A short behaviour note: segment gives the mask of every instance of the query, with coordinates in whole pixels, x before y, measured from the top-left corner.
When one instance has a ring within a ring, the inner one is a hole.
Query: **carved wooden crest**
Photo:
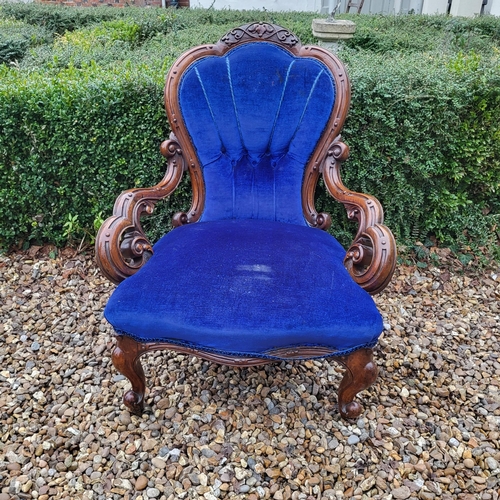
[[[220,41],[229,46],[245,41],[264,40],[279,43],[289,47],[293,47],[300,43],[298,38],[294,34],[282,27],[263,22],[255,23],[241,26],[232,30],[222,37]]]

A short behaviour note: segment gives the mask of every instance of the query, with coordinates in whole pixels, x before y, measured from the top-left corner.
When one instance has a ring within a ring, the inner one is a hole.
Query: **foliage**
[[[52,37],[47,31],[40,27],[36,27],[22,22],[9,19],[0,19],[0,64],[17,62],[21,60],[29,49],[31,47],[43,44],[50,43]]]
[[[67,31],[72,31],[93,24],[122,17],[121,9],[109,9],[103,8],[93,9],[70,9],[60,6],[56,7],[39,4],[19,3],[12,3],[8,2],[1,5],[1,17],[19,20],[34,26],[39,26],[43,27],[52,33],[62,35]]]
[[[64,243],[68,236],[66,223],[70,214],[77,219],[79,228],[92,229],[94,220],[100,213],[109,213],[114,196],[127,186],[150,185],[161,177],[162,162],[157,146],[168,133],[161,100],[161,81],[143,68],[121,67],[119,72],[103,71],[95,66],[89,66],[85,70],[67,69],[50,78],[38,73],[26,75],[14,70],[3,69],[0,73],[0,174],[3,182],[0,188],[0,211],[2,243],[7,244],[24,237],[30,240]]]
[[[349,187],[366,192],[375,193],[383,203],[388,223],[396,232],[401,243],[422,240],[431,235],[445,245],[465,245],[470,241],[495,245],[496,235],[492,229],[499,224],[500,202],[500,83],[499,59],[484,60],[475,55],[458,54],[446,61],[441,57],[399,54],[389,58],[363,52],[344,51],[342,55],[353,82],[353,97],[351,110],[344,129],[344,139],[351,147],[352,154],[344,169],[344,180]],[[331,202],[321,196],[326,202],[325,209],[334,209]],[[344,220],[342,232],[349,228]]]
[[[282,24],[298,34],[303,43],[314,43],[310,27],[313,14],[251,11],[112,8],[78,9],[7,3],[0,7],[0,59],[4,40],[7,46],[0,73],[0,247],[26,242],[78,243],[83,237],[90,241],[103,218],[110,214],[116,195],[126,188],[156,184],[165,165],[157,147],[170,134],[162,103],[163,78],[178,54],[195,45],[213,42],[234,26],[258,20]],[[345,16],[357,20],[357,33],[341,52],[353,84],[353,101],[343,134],[352,151],[343,173],[347,187],[375,194],[384,205],[387,223],[394,231],[399,243],[421,249],[438,242],[464,251],[472,245],[498,248],[500,200],[500,19],[487,17],[470,20],[435,16]],[[143,223],[155,241],[167,228],[172,214],[189,206],[189,183],[186,177],[173,197],[158,205],[158,210]],[[346,245],[356,227],[346,220],[343,208],[331,200],[321,184],[317,191],[317,208],[333,213],[335,235]]]
[[[345,43],[348,47],[360,50],[366,50],[380,54],[400,51],[418,53],[436,51],[441,53],[446,52],[467,51],[471,50],[488,53],[493,46],[498,48],[500,41],[500,23],[498,19],[492,16],[483,16],[473,19],[459,18],[444,16],[418,16],[414,15],[402,16],[374,16],[370,15],[352,16],[345,15],[344,17],[356,21],[357,28],[353,38]]]

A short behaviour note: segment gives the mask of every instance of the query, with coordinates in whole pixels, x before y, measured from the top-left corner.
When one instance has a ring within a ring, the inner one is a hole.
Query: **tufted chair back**
[[[315,211],[305,210],[304,190],[307,168],[314,156],[321,157],[340,131],[348,104],[348,82],[337,60],[325,51],[316,47],[302,47],[295,36],[284,30],[276,32],[276,27],[258,23],[233,30],[215,46],[205,46],[186,55],[171,69],[165,90],[166,108],[175,135],[189,144],[192,156],[190,171],[194,185],[194,205],[182,222],[209,221],[232,219],[259,219],[316,226]],[[314,186],[320,174],[317,170],[310,176],[309,197],[313,198]]]
[[[271,43],[248,43],[231,50],[223,56],[210,56],[198,60],[186,70],[179,87],[180,108],[200,162],[206,188],[206,201],[202,221],[237,218],[251,218],[272,220],[305,225],[301,202],[301,188],[305,166],[332,112],[335,96],[335,83],[327,68],[319,61],[309,58],[298,58],[289,52]]]

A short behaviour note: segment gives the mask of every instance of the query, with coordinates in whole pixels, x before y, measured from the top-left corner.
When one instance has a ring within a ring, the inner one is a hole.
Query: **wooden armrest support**
[[[142,228],[140,221],[141,216],[152,213],[157,202],[171,194],[177,187],[182,177],[185,166],[182,150],[172,135],[170,140],[166,140],[161,144],[160,151],[167,159],[167,167],[163,180],[153,187],[131,189],[121,193],[114,204],[113,215],[105,221],[99,230],[96,239],[96,254],[97,262],[103,273],[109,280],[117,284],[135,273],[151,256],[153,251],[150,243]]]
[[[323,165],[323,177],[328,191],[334,198],[345,206],[349,220],[356,220],[358,224],[358,231],[344,258],[344,264],[355,281],[370,294],[380,293],[389,283],[395,268],[397,251],[395,240],[390,230],[383,223],[383,210],[379,201],[372,196],[348,190],[342,183],[340,172],[341,165],[349,156],[349,147],[339,140],[335,140],[330,147]]]

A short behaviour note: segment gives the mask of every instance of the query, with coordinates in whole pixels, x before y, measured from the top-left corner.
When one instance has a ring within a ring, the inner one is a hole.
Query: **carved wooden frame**
[[[317,46],[303,46],[294,34],[282,27],[266,23],[252,23],[231,30],[216,43],[193,48],[182,55],[174,64],[167,75],[165,89],[165,107],[172,130],[171,138],[161,144],[161,152],[167,159],[167,168],[163,180],[152,188],[134,189],[123,192],[115,202],[113,216],[106,220],[96,238],[97,261],[103,272],[112,282],[117,283],[136,272],[152,254],[152,248],[142,228],[140,221],[141,216],[152,213],[156,202],[170,195],[178,185],[185,170],[189,171],[192,185],[193,196],[190,210],[175,214],[173,221],[174,227],[199,221],[205,202],[205,188],[200,164],[183,119],[178,98],[178,93],[181,76],[192,63],[206,56],[222,56],[236,46],[251,42],[270,42],[278,45],[297,57],[307,57],[317,59],[328,67],[335,81],[336,93],[334,108],[323,133],[305,168],[302,190],[302,204],[304,215],[310,226],[326,230],[331,224],[330,214],[317,212],[314,201],[316,187],[321,174],[331,195],[345,206],[350,219],[358,222],[358,232],[345,257],[344,264],[355,281],[370,293],[378,293],[387,285],[394,271],[396,256],[396,246],[392,234],[383,224],[383,211],[380,204],[374,197],[350,191],[341,183],[340,166],[348,157],[349,149],[340,139],[340,133],[350,105],[350,83],[342,63],[330,52]],[[226,356],[166,342],[158,343],[141,343],[127,336],[119,336],[112,357],[115,367],[131,381],[133,388],[124,395],[124,403],[131,411],[140,412],[144,407],[145,377],[139,358],[148,351],[167,349],[194,355],[214,362],[236,366],[251,366],[277,361],[263,358]],[[313,356],[328,356],[345,366],[346,371],[338,390],[339,410],[343,417],[354,418],[362,412],[362,406],[354,400],[355,395],[372,384],[378,374],[371,349],[364,348],[347,355],[336,356],[332,351],[302,347],[271,353],[284,359],[301,359]]]
[[[149,258],[153,253],[152,247],[142,228],[140,220],[141,216],[153,212],[155,204],[169,195],[177,188],[186,167],[183,154],[178,143],[172,135],[170,140],[164,141],[161,145],[160,150],[167,160],[167,167],[163,179],[156,185],[150,188],[138,188],[125,191],[119,195],[115,202],[112,216],[105,221],[99,230],[96,239],[96,260],[104,275],[111,281],[117,284],[135,273]]]
[[[146,384],[144,371],[140,362],[140,357],[147,352],[162,350],[171,350],[185,354],[192,355],[215,363],[241,367],[257,366],[280,361],[265,358],[232,356],[215,353],[167,342],[139,342],[128,336],[120,335],[112,354],[112,361],[116,369],[122,374],[128,378],[132,386],[123,397],[124,404],[133,413],[140,414],[144,411],[145,401]],[[345,418],[357,418],[364,410],[360,403],[354,400],[355,396],[363,390],[371,386],[377,377],[378,369],[373,359],[373,350],[369,348],[362,348],[346,355],[335,356],[332,352],[324,348],[316,348],[308,346],[294,349],[280,349],[269,353],[291,361],[301,359],[305,357],[317,357],[328,356],[345,367],[345,372],[338,389],[338,405],[340,414]]]

